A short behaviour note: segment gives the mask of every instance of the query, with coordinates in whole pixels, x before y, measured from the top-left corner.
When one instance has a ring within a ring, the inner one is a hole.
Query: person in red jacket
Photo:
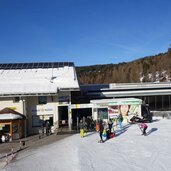
[[[139,123],[141,124],[139,126],[143,134],[143,135],[147,135],[146,131],[148,127],[147,124],[143,123]]]

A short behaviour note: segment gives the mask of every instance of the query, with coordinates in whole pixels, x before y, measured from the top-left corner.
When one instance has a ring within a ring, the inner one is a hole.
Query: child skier
[[[83,138],[84,136],[84,126],[82,120],[80,120],[80,125],[79,123],[80,131],[80,137]]]
[[[142,135],[147,135],[146,131],[148,127],[147,124],[143,123],[139,123],[141,124],[139,126],[142,132]]]

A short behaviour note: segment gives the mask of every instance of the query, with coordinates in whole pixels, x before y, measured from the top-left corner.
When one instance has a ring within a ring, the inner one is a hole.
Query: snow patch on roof
[[[70,66],[63,66],[65,67],[57,68],[49,68],[31,69],[11,70],[0,70],[0,94],[18,94],[39,93],[56,93],[58,89],[64,89],[62,88],[69,89],[79,89],[79,86],[77,78],[75,73],[75,69],[73,66],[69,67]]]

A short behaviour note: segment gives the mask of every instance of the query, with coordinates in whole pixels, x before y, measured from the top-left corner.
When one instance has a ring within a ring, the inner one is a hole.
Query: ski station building
[[[47,119],[53,127],[55,124],[58,128],[61,124],[68,125],[71,129],[71,118],[69,105],[71,104],[71,91],[79,91],[79,86],[75,69],[74,64],[70,62],[55,62],[53,63],[25,63],[3,64],[0,65],[0,110],[3,110],[3,108],[7,108],[18,112],[22,114],[26,117],[25,121],[24,126],[21,126],[20,122],[13,122],[19,120],[20,120],[20,116],[14,113],[9,112],[5,112],[0,114],[0,132],[6,133],[10,133],[13,139],[21,138],[24,131],[25,135],[30,134],[38,133],[38,130]]]
[[[103,84],[79,85],[75,68],[74,63],[70,62],[44,62],[40,63],[16,63],[0,64],[0,134],[9,133],[13,140],[20,138],[24,135],[33,134],[37,133],[45,121],[49,121],[52,127],[56,127],[67,126],[70,130],[75,129],[77,122],[77,118],[81,118],[91,116],[96,120],[100,114],[108,115],[111,104],[109,103],[114,103],[113,99],[118,99],[116,103],[120,104],[127,103],[127,100],[118,100],[121,99],[131,98],[132,103],[136,103],[140,106],[143,103],[147,103],[152,111],[171,111],[171,83],[142,83],[128,84],[124,83],[120,84]],[[96,109],[99,104],[101,109]],[[138,110],[140,110],[139,106]]]

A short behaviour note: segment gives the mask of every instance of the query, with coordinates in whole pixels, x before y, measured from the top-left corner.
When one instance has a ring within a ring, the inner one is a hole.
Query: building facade
[[[94,84],[88,85],[79,85],[75,69],[74,64],[70,62],[55,62],[45,63],[26,63],[0,64],[0,111],[4,108],[9,108],[22,114],[26,117],[25,122],[25,135],[38,133],[38,131],[43,124],[48,120],[52,127],[58,127],[66,125],[70,130],[74,128],[79,120],[84,117],[90,116],[94,116],[94,105],[91,100],[126,98],[134,98],[141,99],[144,103],[149,104],[150,109],[153,111],[171,111],[171,83],[156,83],[116,84],[104,84],[98,85]],[[0,133],[15,131],[13,130],[4,130],[4,125],[0,125]],[[2,118],[0,113],[0,122]],[[97,120],[97,117],[92,118]],[[13,129],[12,125],[10,129]],[[15,130],[21,130],[19,128]]]
[[[79,85],[78,83],[74,65],[73,63],[23,63],[5,64],[1,64],[0,67],[0,110],[6,107],[17,111],[22,114],[26,117],[25,124],[25,135],[38,133],[39,128],[48,120],[52,127],[54,126],[59,127],[62,125],[68,125],[71,130],[71,124],[72,124],[70,108],[71,100],[71,91],[79,91]],[[3,130],[2,127],[0,131],[10,132],[12,130]],[[1,121],[1,114],[0,119]]]
[[[96,99],[104,99],[117,98],[121,98],[132,97],[142,99],[144,103],[149,104],[151,110],[154,111],[171,111],[171,83],[167,81],[167,83],[120,83],[115,84],[113,83],[109,84],[97,85],[81,85],[80,88],[82,92],[82,95],[77,97],[75,100],[75,104],[76,103],[83,100],[83,95],[85,99],[91,99],[89,100]]]

